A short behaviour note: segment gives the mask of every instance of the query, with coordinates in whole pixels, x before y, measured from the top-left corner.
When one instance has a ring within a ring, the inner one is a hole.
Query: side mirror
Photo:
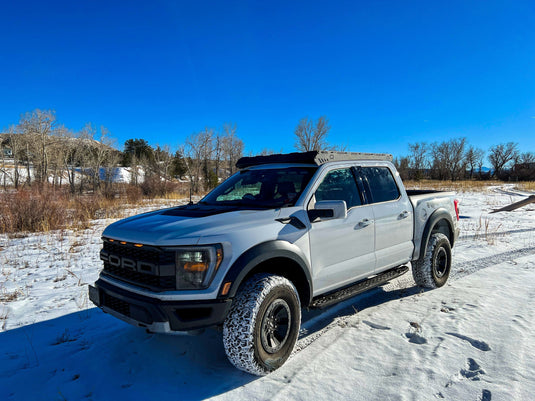
[[[311,222],[317,221],[318,219],[325,220],[339,219],[346,218],[347,214],[347,207],[345,201],[341,200],[332,200],[328,201],[320,201],[316,203],[314,209],[308,210],[308,215]]]

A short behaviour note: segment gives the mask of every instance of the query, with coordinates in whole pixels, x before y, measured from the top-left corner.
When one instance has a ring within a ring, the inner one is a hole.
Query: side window
[[[362,204],[356,182],[351,169],[344,168],[346,169],[339,169],[328,172],[317,189],[315,193],[316,202],[328,200],[345,200],[348,209]]]
[[[364,167],[361,169],[363,176],[367,181],[374,203],[390,201],[398,199],[400,195],[400,193],[393,176],[389,169],[386,167]]]

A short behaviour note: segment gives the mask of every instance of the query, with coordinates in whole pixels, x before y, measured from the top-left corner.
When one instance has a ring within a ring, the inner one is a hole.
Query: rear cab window
[[[367,193],[372,196],[367,200],[371,203],[378,203],[392,201],[399,199],[401,194],[392,173],[388,167],[362,167],[358,168],[362,181]]]

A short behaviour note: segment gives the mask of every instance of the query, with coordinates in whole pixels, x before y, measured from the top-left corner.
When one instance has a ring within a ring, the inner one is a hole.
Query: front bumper
[[[230,308],[231,299],[202,301],[164,301],[132,293],[100,279],[93,286],[89,286],[89,297],[92,302],[106,312],[133,325],[146,328],[150,332],[164,333],[181,332],[195,330],[211,326],[222,324]]]

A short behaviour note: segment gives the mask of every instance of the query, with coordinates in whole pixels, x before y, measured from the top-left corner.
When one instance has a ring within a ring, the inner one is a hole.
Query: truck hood
[[[103,236],[123,241],[162,246],[183,245],[196,245],[202,237],[219,235],[253,226],[276,224],[275,220],[279,215],[281,209],[248,209],[232,207],[223,207],[205,206],[196,204],[161,210],[138,215],[115,222],[104,230]]]

